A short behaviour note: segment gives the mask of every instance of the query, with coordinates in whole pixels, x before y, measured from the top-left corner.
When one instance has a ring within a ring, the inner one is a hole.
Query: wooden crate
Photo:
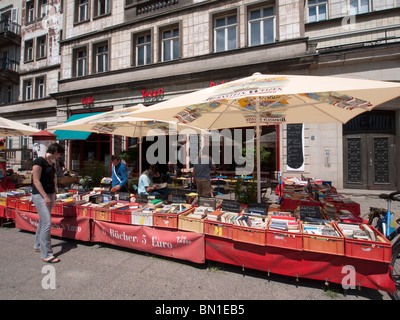
[[[190,231],[200,233],[204,233],[204,218],[200,219],[192,217],[186,217],[196,209],[192,208],[183,214],[180,214],[178,218],[178,228],[179,230]]]

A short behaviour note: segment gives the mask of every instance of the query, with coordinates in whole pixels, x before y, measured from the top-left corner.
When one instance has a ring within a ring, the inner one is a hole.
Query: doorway
[[[395,153],[395,135],[394,114],[389,111],[381,111],[377,112],[369,112],[356,117],[344,126],[343,135],[344,139],[343,143],[344,167],[344,173],[343,180],[345,188],[352,188],[378,190],[395,190],[396,180]]]
[[[390,190],[395,188],[395,173],[394,158],[395,154],[394,141],[394,136],[373,134],[361,134],[357,135],[349,135],[345,136],[344,149],[344,188],[354,188],[378,190]]]

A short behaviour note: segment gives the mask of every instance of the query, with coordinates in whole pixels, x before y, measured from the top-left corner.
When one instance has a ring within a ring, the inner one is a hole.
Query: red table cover
[[[205,246],[204,235],[199,233],[170,229],[159,229],[147,226],[119,224],[101,221],[93,220],[92,234],[91,238],[93,242],[102,242],[114,245],[151,253],[199,263],[205,263]]]
[[[60,237],[65,238],[74,239],[84,241],[90,241],[90,219],[83,217],[69,217],[51,216],[51,235]],[[16,228],[27,231],[36,232],[37,226],[39,220],[39,216],[37,213],[33,213],[25,211],[15,210],[15,224]]]
[[[226,239],[210,236],[206,236],[206,259],[212,260],[258,270],[284,275],[302,278],[327,281],[334,283],[356,286],[367,287],[388,292],[393,292],[396,290],[394,281],[391,272],[391,265],[387,263],[351,258],[344,256],[335,255],[293,250],[268,246],[262,246],[245,243],[237,242],[230,239]]]

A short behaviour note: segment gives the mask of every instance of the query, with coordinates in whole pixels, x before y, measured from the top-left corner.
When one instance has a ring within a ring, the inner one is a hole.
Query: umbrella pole
[[[257,180],[257,199],[258,203],[261,203],[261,174],[260,153],[260,123],[259,102],[259,98],[257,98],[256,101],[256,160]]]
[[[139,130],[138,144],[139,152],[139,170],[138,177],[139,175],[139,178],[142,173],[142,139],[143,139],[142,135],[142,131],[143,121],[140,125]]]
[[[138,139],[139,155],[139,176],[141,175],[142,171],[142,137],[139,137]]]

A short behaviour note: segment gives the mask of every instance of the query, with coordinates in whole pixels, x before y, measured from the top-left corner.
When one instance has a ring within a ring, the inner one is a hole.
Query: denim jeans
[[[41,258],[46,259],[54,255],[51,246],[51,237],[50,233],[51,225],[51,211],[55,202],[56,194],[50,194],[49,196],[51,200],[51,205],[50,207],[46,205],[43,197],[39,194],[34,194],[36,195],[32,195],[32,200],[39,215],[39,220],[36,232],[34,244],[35,250],[40,248],[41,254]]]

